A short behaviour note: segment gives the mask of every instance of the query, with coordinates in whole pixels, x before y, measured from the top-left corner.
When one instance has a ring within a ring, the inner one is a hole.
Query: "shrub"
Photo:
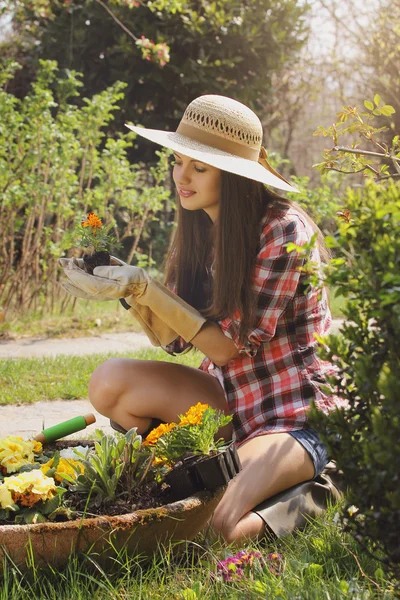
[[[81,74],[68,70],[60,74],[55,61],[42,61],[31,91],[21,101],[7,91],[7,85],[19,67],[18,63],[5,63],[0,71],[0,303],[6,311],[15,307],[25,311],[29,308],[51,310],[59,293],[57,258],[74,246],[77,240],[74,226],[90,210],[99,214],[107,225],[112,225],[118,242],[124,242],[123,258],[140,260],[140,266],[146,266],[147,257],[139,253],[139,241],[146,225],[170,198],[170,191],[163,186],[168,170],[167,152],[159,152],[160,163],[148,173],[129,163],[127,151],[136,136],[130,132],[116,134],[114,138],[109,135],[109,127],[123,97],[126,84],[118,82],[90,98],[80,98],[80,109],[69,101],[78,95],[81,84]]]
[[[328,416],[315,412],[313,418],[337,463],[343,471],[345,482],[349,489],[342,518],[346,526],[364,546],[384,552],[385,562],[399,574],[400,550],[399,524],[400,520],[400,396],[399,392],[400,356],[400,186],[392,182],[385,184],[368,183],[364,190],[348,191],[347,211],[336,235],[328,239],[336,254],[327,275],[327,283],[336,286],[338,292],[347,298],[345,313],[347,320],[342,329],[342,335],[328,338],[328,348],[322,354],[339,368],[334,382],[339,395],[348,401],[348,409],[338,411]]]

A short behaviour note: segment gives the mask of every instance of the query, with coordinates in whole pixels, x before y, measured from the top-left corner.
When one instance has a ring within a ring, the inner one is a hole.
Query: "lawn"
[[[203,356],[199,351],[192,351],[181,356],[172,357],[160,349],[146,349],[139,351],[117,354],[102,354],[79,356],[72,356],[62,355],[52,358],[12,359],[0,360],[0,405],[24,403],[32,403],[40,400],[71,399],[86,398],[88,384],[91,374],[98,365],[108,358],[120,357],[175,362],[198,368]]]
[[[2,323],[0,313],[0,337],[41,337],[57,338],[64,337],[82,337],[109,331],[117,332],[124,331],[140,331],[140,327],[136,322],[117,301],[101,302],[94,301],[90,302],[78,299],[74,304],[73,300],[64,310],[60,305],[56,307],[53,314],[28,311],[30,312],[7,315]]]

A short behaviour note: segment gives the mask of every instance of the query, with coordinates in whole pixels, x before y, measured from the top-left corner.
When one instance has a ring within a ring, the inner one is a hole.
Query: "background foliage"
[[[337,255],[327,279],[349,300],[344,311],[347,318],[340,337],[330,337],[328,357],[339,368],[335,383],[338,394],[348,401],[348,408],[328,416],[315,412],[316,424],[327,439],[332,454],[343,471],[345,482],[349,488],[344,514],[345,524],[365,546],[367,538],[386,555],[386,560],[399,574],[400,548],[398,525],[400,518],[400,487],[399,483],[400,445],[399,441],[400,407],[398,400],[398,381],[400,362],[400,243],[398,234],[400,223],[400,187],[394,183],[374,184],[370,182],[363,190],[348,192],[346,207],[350,212],[349,220],[342,222],[337,233],[329,242],[335,247]]]
[[[76,225],[89,210],[97,212],[107,225],[113,224],[118,242],[124,243],[124,256],[141,264],[149,264],[149,257],[140,252],[140,239],[146,225],[171,197],[168,188],[163,185],[168,172],[167,154],[159,152],[159,164],[147,172],[128,162],[127,151],[135,137],[130,133],[121,133],[112,138],[105,134],[104,129],[112,119],[122,97],[125,84],[119,82],[89,99],[84,97],[80,108],[70,103],[70,99],[77,95],[81,84],[79,74],[67,70],[61,78],[55,61],[41,61],[32,90],[20,101],[5,89],[18,66],[15,62],[6,65],[0,75],[3,86],[0,90],[0,112],[3,116],[0,127],[0,301],[6,314],[11,307],[23,311],[40,307],[50,312],[59,296],[57,258],[75,246]],[[160,230],[168,228],[168,224],[161,224]]]
[[[95,1],[52,3],[51,16],[40,17],[32,8],[32,2],[19,2],[18,18],[13,22],[18,36],[12,38],[9,46],[3,45],[3,54],[10,52],[13,58],[17,57],[24,67],[12,89],[20,96],[25,94],[37,68],[38,58],[56,60],[61,68],[65,67],[83,73],[83,94],[90,96],[120,80],[127,84],[120,114],[116,116],[113,129],[122,131],[124,122],[128,120],[155,128],[175,129],[186,105],[197,96],[208,93],[224,94],[250,105],[261,116],[268,96],[275,94],[271,77],[292,60],[306,41],[308,29],[304,17],[308,9],[307,4],[292,0],[283,0],[277,4],[271,0],[257,0],[212,2],[201,0],[182,3],[160,0],[152,3],[141,3],[132,9],[123,2],[110,3],[116,16],[130,30],[159,42],[167,42],[170,48],[171,61],[162,67],[150,61],[143,60],[135,41],[105,11],[102,5]],[[135,154],[129,153],[133,159],[153,160],[154,146],[143,144]]]

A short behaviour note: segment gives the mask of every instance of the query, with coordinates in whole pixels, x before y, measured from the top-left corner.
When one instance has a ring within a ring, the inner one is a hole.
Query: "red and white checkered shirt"
[[[332,394],[326,395],[326,375],[333,372],[332,364],[320,359],[317,354],[318,343],[313,334],[324,335],[330,330],[331,318],[326,292],[312,288],[304,283],[307,276],[299,271],[305,256],[295,251],[288,254],[285,245],[291,242],[299,246],[309,241],[314,232],[304,216],[293,207],[284,205],[267,212],[262,229],[254,276],[254,288],[257,298],[257,324],[248,334],[244,344],[240,344],[238,338],[240,320],[232,317],[217,321],[224,334],[233,340],[241,355],[219,368],[206,357],[199,368],[217,377],[224,385],[228,404],[233,420],[234,440],[239,443],[261,434],[292,431],[304,428],[307,421],[307,411],[312,400],[323,412],[329,412],[341,405],[341,400]],[[191,346],[179,337],[165,349],[169,352],[178,353]],[[320,263],[319,253],[315,248],[312,260]]]

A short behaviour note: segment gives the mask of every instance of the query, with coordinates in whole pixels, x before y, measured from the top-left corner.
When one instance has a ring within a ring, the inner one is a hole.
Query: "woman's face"
[[[203,209],[215,223],[218,216],[221,190],[221,171],[216,168],[199,161],[178,153],[174,152],[175,161],[173,171],[173,177],[180,199],[182,207],[188,210],[196,210]]]

